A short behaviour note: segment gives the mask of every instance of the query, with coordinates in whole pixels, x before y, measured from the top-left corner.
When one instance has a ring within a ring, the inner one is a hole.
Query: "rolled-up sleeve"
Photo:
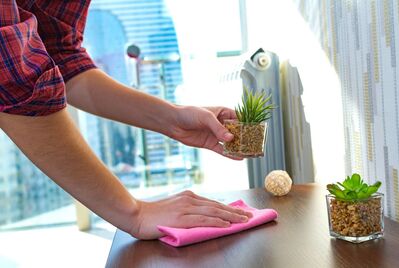
[[[81,0],[61,1],[36,0],[30,9],[36,16],[39,22],[39,33],[45,45],[48,52],[54,60],[57,66],[59,67],[65,82],[66,82],[74,76],[87,70],[96,67],[86,50],[82,47],[83,35],[90,1]]]
[[[0,112],[23,115],[33,116],[50,114],[64,108],[66,104],[65,95],[65,85],[60,71],[48,53],[37,31],[37,20],[33,14],[23,9],[19,8],[14,0],[5,0],[0,2]]]

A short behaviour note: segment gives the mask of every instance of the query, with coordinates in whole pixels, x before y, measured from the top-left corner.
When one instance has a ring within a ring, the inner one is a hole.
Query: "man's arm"
[[[145,239],[153,239],[163,235],[157,230],[157,225],[188,228],[198,226],[227,226],[232,222],[242,222],[247,220],[248,213],[198,196],[190,192],[185,192],[167,199],[155,202],[145,202],[134,199],[119,181],[92,152],[82,137],[65,109],[50,115],[38,117],[30,117],[0,113],[0,127],[18,146],[33,163],[65,190],[97,214],[115,226],[138,238]]]
[[[168,102],[128,87],[119,83],[100,70],[94,69],[83,72],[66,82],[68,103],[80,109],[96,115],[131,125],[159,132],[190,146],[209,149],[223,155],[223,148],[219,141],[228,141],[234,137],[221,123],[225,119],[231,119],[236,118],[234,111],[224,107],[217,107],[205,108],[190,106],[177,106]]]
[[[171,136],[170,127],[176,119],[178,107],[168,102],[128,87],[116,81],[99,69],[93,69],[84,72],[72,78],[66,83],[68,103],[82,110],[102,117],[143,128],[155,131],[166,135]]]
[[[117,227],[129,232],[137,212],[137,202],[109,170],[100,162],[87,145],[73,123],[65,109],[56,113],[41,117],[30,117],[0,113],[0,126],[6,133],[18,146],[32,162],[64,189],[77,199],[106,220],[111,222]]]

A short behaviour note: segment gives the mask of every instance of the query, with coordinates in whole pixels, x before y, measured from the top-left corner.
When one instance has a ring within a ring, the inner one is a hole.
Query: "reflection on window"
[[[143,1],[125,0],[117,1],[93,0],[91,6],[85,32],[85,46],[99,67],[119,81],[128,85],[134,85],[144,92],[176,103],[175,88],[182,83],[182,74],[179,56],[179,49],[173,21],[168,13],[162,0]],[[189,186],[198,180],[198,155],[196,150],[183,145],[158,133],[143,130],[103,119],[83,113],[79,117],[82,131],[90,146],[121,180],[129,189],[136,189],[159,188],[159,191],[151,191],[151,195],[158,195],[174,186],[181,188]],[[129,59],[126,55],[126,47],[134,45],[140,48],[140,60]]]
[[[74,221],[74,214],[69,214],[62,218],[56,218],[52,212],[69,205],[72,204],[72,200],[68,194],[47,177],[31,163],[3,132],[0,132],[0,226],[0,230],[17,229],[40,225],[57,224]]]

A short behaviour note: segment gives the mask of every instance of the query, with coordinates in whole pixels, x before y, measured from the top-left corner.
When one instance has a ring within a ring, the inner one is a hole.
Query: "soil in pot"
[[[345,236],[351,236],[356,237],[367,236],[382,231],[382,222],[381,218],[382,210],[381,198],[370,198],[365,200],[352,202],[339,200],[335,199],[331,200],[330,210],[331,224],[331,229],[336,233]]]
[[[255,124],[251,123],[243,123],[236,121],[225,121],[225,127],[234,135],[234,139],[232,141],[224,143],[224,152],[229,155],[241,157],[258,157],[264,155],[264,148],[266,125],[264,122]]]

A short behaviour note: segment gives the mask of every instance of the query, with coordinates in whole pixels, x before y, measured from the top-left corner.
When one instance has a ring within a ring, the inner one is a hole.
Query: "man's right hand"
[[[158,225],[180,228],[203,227],[229,227],[231,223],[240,223],[248,221],[248,218],[253,215],[240,209],[231,207],[220,203],[197,195],[190,191],[183,192],[160,201],[152,202],[137,201],[138,210],[131,231],[131,235],[140,239],[156,239],[163,235],[157,228]]]

